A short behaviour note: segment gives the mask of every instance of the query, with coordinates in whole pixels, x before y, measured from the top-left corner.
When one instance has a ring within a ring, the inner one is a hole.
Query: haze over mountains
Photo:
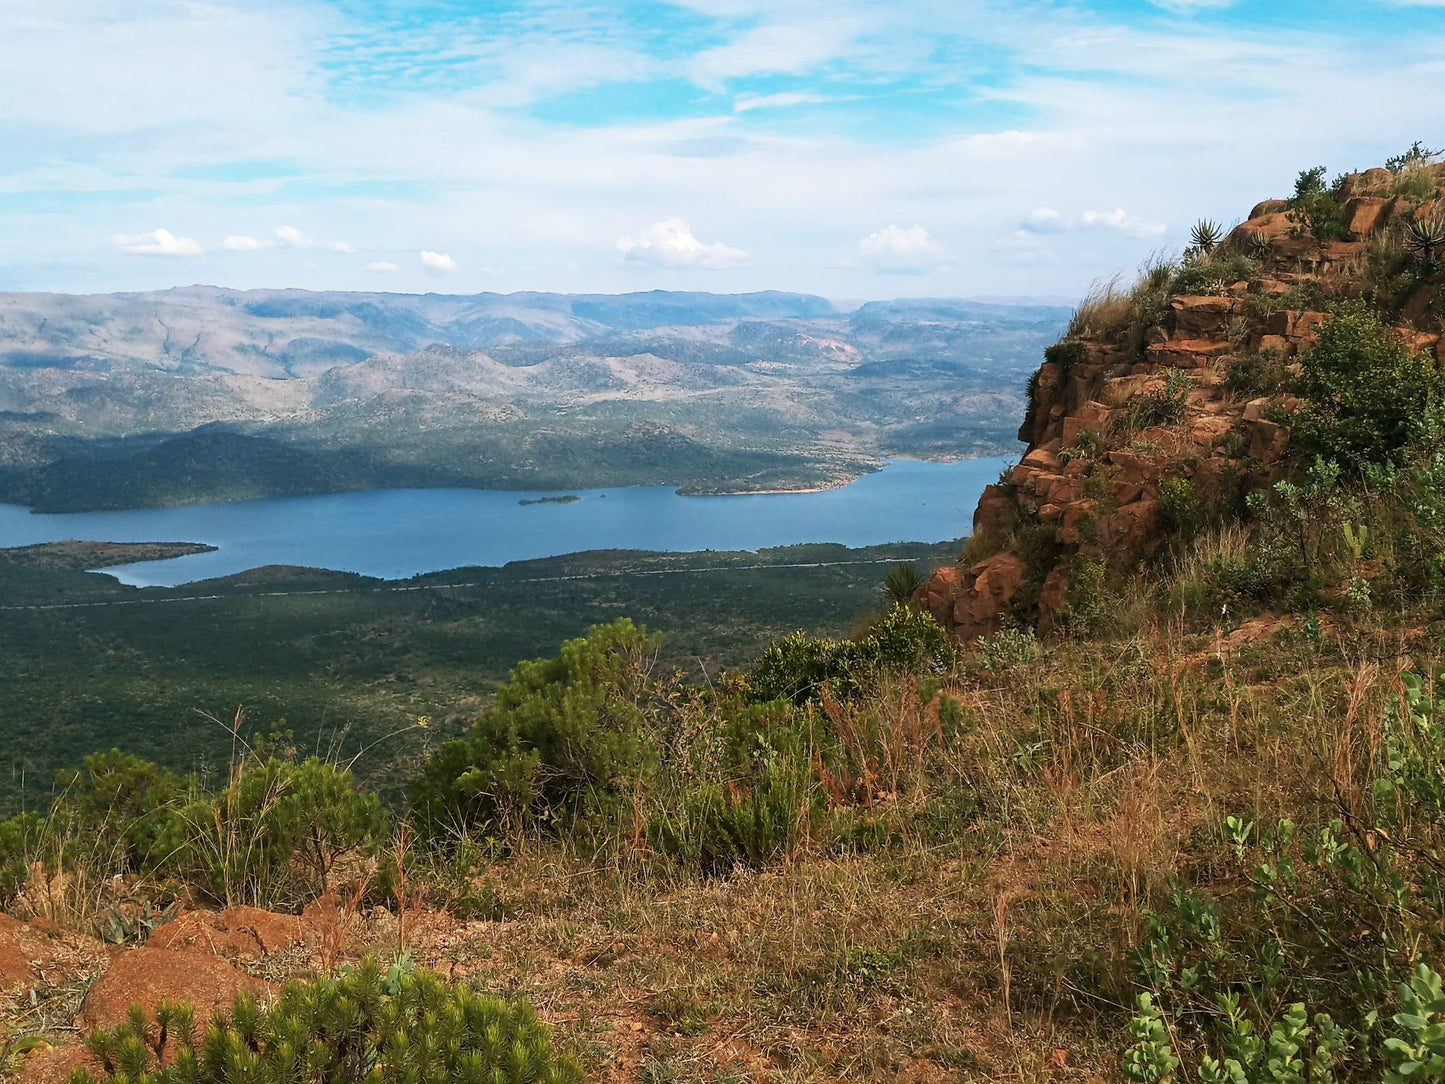
[[[150,293],[100,295],[0,294],[0,498],[52,509],[131,506],[382,486],[471,485],[539,489],[621,484],[673,484],[703,492],[827,484],[872,468],[888,455],[950,457],[1012,449],[1025,376],[1068,318],[1062,306],[947,300],[873,301],[844,312],[819,296],[774,292],[734,295],[656,291],[631,295],[485,294],[470,296],[226,289],[197,286]]]

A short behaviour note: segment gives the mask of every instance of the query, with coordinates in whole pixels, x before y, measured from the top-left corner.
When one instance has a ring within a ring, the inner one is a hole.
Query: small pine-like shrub
[[[1378,317],[1360,305],[1349,305],[1321,329],[1316,343],[1302,355],[1298,389],[1306,403],[1296,419],[1296,430],[1303,447],[1316,455],[1336,460],[1345,466],[1402,462],[1409,448],[1429,431],[1431,413],[1440,398],[1442,382],[1439,366],[1428,355],[1414,353]]]
[[[288,983],[275,1003],[264,1009],[244,994],[201,1031],[190,1006],[163,1004],[151,1020],[136,1008],[125,1025],[93,1035],[88,1045],[102,1067],[98,1077],[77,1069],[71,1084],[291,1084],[321,1081],[376,1084],[580,1084],[585,1077],[575,1060],[553,1051],[547,1031],[525,1002],[512,1006],[399,964],[384,973],[369,960],[332,978]]]
[[[217,794],[201,793],[170,809],[157,828],[152,867],[231,905],[292,906],[329,890],[332,867],[346,854],[365,851],[381,837],[385,822],[378,795],[357,789],[350,772],[312,757],[300,762],[279,755],[255,756],[234,765],[227,786]]]
[[[592,627],[587,636],[566,642],[556,657],[520,663],[466,739],[446,743],[430,758],[413,786],[413,813],[420,827],[432,834],[483,826],[510,829],[610,805],[648,773],[653,754],[642,736],[644,708],[655,687],[650,672],[656,642],[627,618],[610,625]]]

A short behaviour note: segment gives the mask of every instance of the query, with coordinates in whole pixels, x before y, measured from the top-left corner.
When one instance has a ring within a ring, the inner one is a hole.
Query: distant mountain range
[[[868,302],[843,312],[821,297],[778,292],[731,295],[655,291],[628,295],[484,294],[469,296],[194,288],[109,295],[0,294],[0,498],[49,509],[119,507],[395,485],[471,485],[545,489],[597,484],[674,484],[702,492],[813,485],[852,477],[889,455],[960,456],[1012,448],[1024,380],[1069,316],[1059,305],[951,300]]]

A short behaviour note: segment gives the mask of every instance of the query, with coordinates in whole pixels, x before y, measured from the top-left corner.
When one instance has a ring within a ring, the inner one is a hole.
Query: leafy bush
[[[1031,663],[1037,655],[1038,643],[1033,628],[1005,628],[991,636],[978,638],[976,642],[981,666],[989,672],[996,672]]]
[[[799,632],[770,643],[748,676],[748,684],[758,701],[785,700],[800,704],[819,698],[826,689],[836,696],[854,696],[878,673],[900,673],[924,670],[940,672],[952,664],[954,655],[946,631],[927,613],[910,606],[895,606],[873,623],[866,635],[855,641],[815,638]]]
[[[1322,242],[1350,239],[1351,235],[1343,206],[1324,182],[1325,167],[1320,166],[1299,172],[1294,194],[1289,201],[1288,217],[1293,224],[1293,233],[1298,237],[1309,235]]]
[[[1191,480],[1183,477],[1161,478],[1158,484],[1158,513],[1161,527],[1181,539],[1190,540],[1207,524],[1209,517],[1208,507],[1196,496]]]
[[[264,1009],[246,995],[238,996],[229,1013],[218,1013],[201,1034],[191,1006],[162,1003],[152,1019],[135,1007],[125,1025],[92,1035],[88,1045],[102,1066],[99,1078],[77,1069],[72,1084],[112,1081],[127,1084],[284,1084],[302,1081],[353,1081],[368,1084],[580,1084],[584,1075],[574,1059],[553,1052],[547,1031],[525,1002],[512,1006],[399,964],[384,974],[369,960],[332,978],[288,983],[274,1003]]]
[[[1427,964],[1445,949],[1445,898],[1437,859],[1445,834],[1445,706],[1437,697],[1445,671],[1428,680],[1411,673],[1402,674],[1403,694],[1387,713],[1375,778],[1364,806],[1310,830],[1285,819],[1267,829],[1244,817],[1225,817],[1221,834],[1252,891],[1228,895],[1229,905],[1175,881],[1167,905],[1145,915],[1149,930],[1136,960],[1141,978],[1155,996],[1140,1000],[1133,1031],[1137,1041],[1124,1062],[1132,1080],[1166,1080],[1158,1071],[1185,1049],[1197,1051],[1200,1080],[1245,1081],[1305,1080],[1364,1079],[1445,1080],[1445,1000],[1439,976]],[[1394,1034],[1380,1034],[1392,999],[1405,1011],[1393,1015]]]
[[[1225,378],[1225,387],[1236,395],[1269,395],[1279,391],[1289,377],[1284,358],[1277,350],[1266,349],[1257,353],[1238,355],[1229,360]]]
[[[1440,368],[1428,355],[1412,353],[1400,338],[1362,305],[1349,305],[1321,329],[1316,343],[1301,356],[1302,375],[1297,389],[1306,401],[1295,423],[1300,442],[1309,452],[1352,466],[1402,462],[1408,449],[1428,432],[1442,386]]]
[[[655,687],[649,670],[656,642],[627,618],[591,629],[587,636],[566,642],[556,657],[520,663],[466,739],[447,742],[430,757],[412,788],[413,812],[420,826],[432,834],[483,826],[509,829],[612,804],[648,772],[653,756],[643,736],[644,708]]]

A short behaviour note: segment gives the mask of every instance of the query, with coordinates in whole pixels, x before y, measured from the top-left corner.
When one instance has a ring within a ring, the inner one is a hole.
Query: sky
[[[1288,193],[1298,170],[1321,163],[1334,172],[1376,165],[1418,140],[1445,147],[1445,0],[1013,0],[682,0],[633,3],[323,0],[0,0],[0,290],[107,292],[192,284],[459,293],[486,291],[799,290],[843,300],[911,296],[1079,296],[1092,281],[1130,272],[1153,253],[1180,248],[1199,217],[1238,222],[1259,198]]]

